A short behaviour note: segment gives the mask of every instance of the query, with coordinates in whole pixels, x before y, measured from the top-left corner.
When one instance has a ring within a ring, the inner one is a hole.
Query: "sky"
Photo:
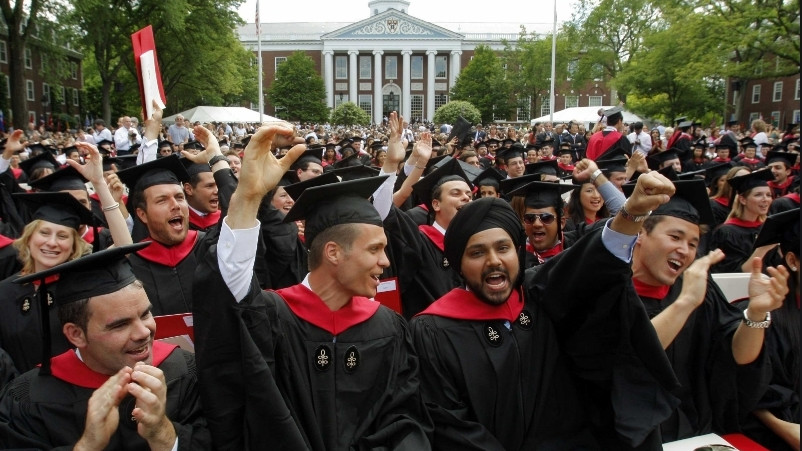
[[[435,24],[452,23],[468,23],[485,22],[513,24],[540,24],[537,28],[541,30],[550,31],[553,18],[554,0],[495,0],[485,3],[450,0],[410,0],[408,14],[418,18]],[[261,0],[260,8],[261,22],[356,22],[369,17],[368,0],[307,0],[279,1]],[[254,23],[256,0],[245,0],[239,9],[239,14],[247,23]],[[570,20],[572,11],[569,5],[575,1],[559,0],[558,5],[558,23]],[[527,25],[528,30],[534,28]]]

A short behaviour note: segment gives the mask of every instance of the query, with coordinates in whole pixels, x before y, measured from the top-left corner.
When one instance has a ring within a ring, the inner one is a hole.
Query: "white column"
[[[333,51],[327,50],[322,52],[324,57],[323,66],[324,64],[324,77],[326,93],[326,103],[329,108],[334,108],[334,88],[333,81],[334,83],[333,64]]]
[[[401,113],[404,118],[409,121],[411,120],[411,81],[410,83],[411,75],[411,57],[412,51],[407,49],[401,51],[403,57],[402,88],[402,94]]]
[[[426,107],[426,118],[428,121],[432,121],[434,117],[435,109],[434,96],[435,98],[435,56],[438,52],[435,50],[427,50],[426,54],[428,58],[427,63],[428,68],[427,73],[427,84]]]
[[[357,86],[359,74],[358,65],[358,56],[359,52],[356,50],[348,50],[349,58],[349,97],[350,101],[356,103],[358,106],[358,90]]]
[[[460,71],[461,65],[460,56],[461,58],[461,51],[452,51],[450,60],[449,89],[450,90],[453,88]]]
[[[374,59],[374,84],[373,119],[374,123],[381,124],[383,119],[382,90],[383,81],[382,72],[382,59],[383,51],[379,50],[373,51]]]

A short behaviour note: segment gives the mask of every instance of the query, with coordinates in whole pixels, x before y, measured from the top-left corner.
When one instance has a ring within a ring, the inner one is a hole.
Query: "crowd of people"
[[[799,449],[799,124],[774,137],[762,121],[752,122],[752,133],[742,133],[734,121],[718,132],[681,117],[669,128],[624,123],[621,107],[609,108],[589,131],[578,121],[527,127],[473,124],[410,124],[393,111],[381,125],[352,127],[280,122],[264,126],[190,123],[180,116],[167,127],[159,107],[140,127],[135,118],[121,117],[112,131],[99,119],[91,131],[60,134],[34,129],[13,131],[0,143],[0,448],[151,449],[475,449],[480,450],[661,449],[663,443],[711,433],[742,434],[771,450]],[[194,353],[155,339],[161,318],[191,314]],[[744,273],[750,279],[745,297],[732,304],[711,276],[715,272]]]

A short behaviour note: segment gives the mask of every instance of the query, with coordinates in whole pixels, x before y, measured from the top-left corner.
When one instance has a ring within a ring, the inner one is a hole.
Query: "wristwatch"
[[[653,212],[650,211],[643,215],[633,215],[629,213],[626,209],[626,202],[619,211],[624,219],[637,223],[645,221]]]
[[[228,160],[226,156],[222,155],[215,155],[209,162],[209,166],[211,167],[215,165],[217,163],[225,160],[228,164]]]
[[[743,322],[747,327],[761,329],[765,329],[769,327],[771,323],[771,319],[770,312],[767,312],[764,320],[758,322],[750,320],[747,314],[748,308],[744,310],[744,315]]]
[[[596,169],[591,175],[590,178],[590,182],[593,184],[595,184],[596,179],[604,172],[600,169]]]

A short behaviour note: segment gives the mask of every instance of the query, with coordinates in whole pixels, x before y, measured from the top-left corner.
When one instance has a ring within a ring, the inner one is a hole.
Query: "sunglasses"
[[[556,215],[549,213],[525,213],[523,217],[524,222],[529,225],[533,225],[538,218],[543,225],[548,225],[552,223],[556,220]]]

